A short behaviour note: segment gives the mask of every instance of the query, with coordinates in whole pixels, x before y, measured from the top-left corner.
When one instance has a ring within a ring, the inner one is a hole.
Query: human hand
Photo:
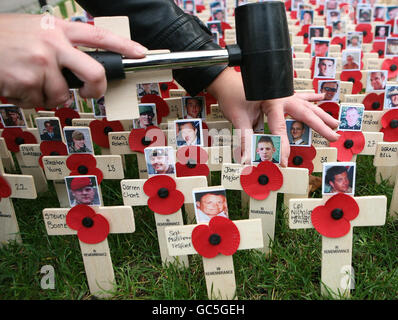
[[[330,141],[336,141],[339,136],[332,128],[338,127],[338,121],[318,107],[310,103],[324,99],[324,94],[301,93],[297,93],[292,96],[284,98],[261,101],[246,101],[241,75],[231,68],[225,69],[207,89],[218,101],[225,117],[231,121],[235,129],[238,129],[238,136],[241,142],[241,159],[235,159],[243,163],[250,163],[251,155],[251,137],[253,133],[253,128],[257,125],[259,121],[263,121],[263,114],[267,115],[267,123],[272,134],[281,136],[281,166],[286,167],[288,162],[288,158],[290,153],[290,146],[286,130],[285,113],[289,114],[294,119],[304,122],[320,134]]]
[[[61,105],[69,100],[69,88],[61,72],[62,68],[68,68],[85,84],[79,91],[80,96],[84,98],[99,98],[105,93],[107,85],[103,65],[73,46],[82,46],[110,50],[131,58],[141,58],[145,56],[147,49],[141,45],[128,39],[117,36],[106,30],[84,23],[65,21],[54,17],[53,27],[42,28],[43,15],[13,14],[0,14],[0,96],[6,97],[9,102],[24,108],[43,107],[49,108]]]

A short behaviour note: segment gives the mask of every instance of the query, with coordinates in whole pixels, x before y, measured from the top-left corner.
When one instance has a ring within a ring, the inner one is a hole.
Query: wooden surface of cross
[[[350,290],[353,286],[354,273],[352,267],[352,257],[353,227],[378,226],[385,225],[387,200],[386,196],[363,196],[354,198],[359,207],[359,214],[355,219],[350,221],[351,227],[349,232],[344,236],[337,238],[331,238],[322,236],[322,252],[321,291],[325,296],[329,293],[336,298],[350,296]],[[330,196],[322,198],[298,199],[291,199],[289,202],[289,227],[292,229],[306,229],[313,228],[311,220],[311,215],[312,211],[315,207],[323,205]]]
[[[115,277],[107,238],[100,243],[92,244],[85,243],[79,240],[82,255],[90,293],[101,298],[106,298],[112,296],[112,292],[115,284]],[[93,207],[96,213],[100,214],[109,222],[109,234],[132,233],[135,231],[135,222],[132,208],[129,206],[110,206],[108,207]],[[66,217],[70,208],[45,208],[43,212],[44,221],[48,235],[52,236],[61,235],[76,235],[77,231],[70,229],[66,222]]]
[[[229,299],[227,300],[237,299],[235,275],[233,260],[233,255],[228,256],[219,254],[213,258],[208,258],[202,257],[207,290],[209,299]],[[193,230],[198,224],[194,225],[176,226],[172,226],[166,227],[164,231],[167,244],[167,248],[171,256],[183,256],[197,254],[192,243],[191,235]],[[246,219],[242,220],[233,221],[239,231],[240,237],[240,242],[238,250],[255,249],[263,248],[263,235],[260,219]]]
[[[264,253],[269,254],[270,252],[270,241],[273,241],[275,233],[276,212],[277,200],[277,193],[301,194],[304,195],[307,193],[309,180],[308,169],[296,168],[279,168],[283,176],[283,185],[279,190],[270,192],[269,196],[264,200],[257,200],[251,197],[249,200],[249,219],[259,218],[262,220],[263,236],[264,244],[262,249]],[[221,183],[224,188],[231,190],[243,190],[240,181],[240,176],[244,166],[240,164],[224,164],[221,174]]]

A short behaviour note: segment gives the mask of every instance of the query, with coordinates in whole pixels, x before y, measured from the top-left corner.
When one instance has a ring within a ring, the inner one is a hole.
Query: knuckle
[[[94,26],[93,29],[92,33],[93,39],[95,42],[99,43],[103,42],[107,35],[107,30],[104,29],[96,26]]]

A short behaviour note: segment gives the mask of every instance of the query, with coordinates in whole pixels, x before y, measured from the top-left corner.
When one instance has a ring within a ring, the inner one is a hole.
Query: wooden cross
[[[251,197],[249,201],[249,219],[259,218],[262,220],[263,236],[264,243],[262,251],[268,255],[270,252],[270,240],[274,240],[276,215],[277,195],[278,193],[301,194],[306,194],[307,192],[309,179],[308,176],[308,169],[296,168],[279,168],[283,176],[283,185],[279,190],[270,192],[269,196],[264,200],[257,200]],[[244,166],[240,164],[223,164],[223,168],[221,174],[221,183],[224,188],[232,190],[243,190],[240,181],[240,176]]]
[[[179,262],[183,265],[188,266],[188,259],[186,256],[177,258],[168,254],[166,246],[166,240],[164,232],[164,228],[171,225],[184,225],[181,209],[180,209],[174,213],[165,215],[154,212],[155,221],[157,230],[160,251],[162,263],[166,264],[175,262],[175,261]],[[125,206],[146,206],[148,202],[148,196],[144,193],[143,186],[147,179],[126,179],[121,181],[121,186],[123,202]],[[181,191],[184,196],[184,204],[193,204],[194,200],[192,196],[192,189],[198,187],[203,187],[207,186],[207,179],[203,176],[199,176],[197,177],[188,177],[174,178],[177,186],[177,190]]]
[[[112,292],[115,284],[115,278],[108,242],[106,238],[102,242],[91,244],[79,241],[89,288],[91,294],[101,298],[106,298],[112,296]],[[135,230],[135,225],[133,211],[130,206],[110,206],[108,207],[93,207],[96,213],[100,214],[109,222],[109,233],[133,233]],[[70,208],[45,208],[43,212],[44,221],[48,235],[52,236],[57,235],[74,235],[78,232],[69,228],[66,222],[66,217]]]
[[[8,243],[10,241],[22,242],[19,232],[19,228],[13,204],[11,198],[30,199],[35,199],[37,195],[33,177],[29,175],[8,174],[4,173],[4,169],[0,160],[0,169],[1,175],[6,181],[11,189],[11,195],[6,198],[1,198],[0,203],[0,245]]]
[[[225,255],[219,254],[213,258],[208,258],[202,257],[207,290],[209,299],[237,299],[236,294],[236,286],[233,259],[232,255]],[[197,254],[192,242],[191,236],[194,229],[199,225],[174,226],[170,226],[165,228],[164,232],[168,251],[171,256],[183,256]],[[244,220],[233,221],[239,231],[240,237],[240,242],[238,250],[253,249],[263,248],[263,235],[260,219],[246,219]]]
[[[352,257],[352,249],[353,227],[372,226],[385,225],[387,200],[386,196],[364,196],[362,197],[353,197],[359,207],[359,214],[355,219],[350,221],[351,225],[350,230],[346,235],[338,238],[331,238],[322,236],[322,265],[321,280],[322,284],[321,288],[322,294],[326,295],[330,292],[336,299],[341,296],[348,297],[353,284],[354,275],[352,271],[351,263]],[[291,199],[289,202],[289,227],[292,229],[306,229],[313,228],[311,220],[311,213],[315,207],[323,205],[330,196],[319,199]]]

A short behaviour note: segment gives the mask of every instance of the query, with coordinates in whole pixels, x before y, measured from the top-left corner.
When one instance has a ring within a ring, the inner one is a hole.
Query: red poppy
[[[204,5],[198,4],[195,6],[196,8],[197,13],[199,13],[206,9],[206,7]]]
[[[397,56],[390,59],[385,59],[382,64],[382,70],[388,70],[388,80],[395,79],[398,75],[398,56]]]
[[[129,135],[129,145],[131,150],[138,152],[143,153],[145,148],[148,147],[162,146],[166,146],[166,139],[165,135],[161,129],[155,126],[150,126],[145,129],[142,128],[138,129],[132,129]]]
[[[124,131],[123,124],[119,121],[109,121],[105,118],[101,119],[103,120],[98,120],[98,119],[91,121],[89,125],[93,141],[99,146],[105,148],[109,148],[109,141],[108,136],[109,132],[113,132]]]
[[[338,120],[339,116],[340,108],[339,104],[338,104],[334,102],[325,102],[318,105],[318,106],[325,111],[325,112],[329,114],[334,118]]]
[[[66,223],[70,229],[77,231],[77,235],[80,241],[90,244],[95,244],[99,243],[103,241],[107,238],[110,229],[109,224],[105,217],[100,214],[97,214],[93,208],[87,205],[80,204],[75,206],[69,210],[66,216]]]
[[[263,161],[257,166],[249,166],[244,168],[241,173],[240,178],[240,182],[243,189],[248,195],[257,200],[263,200],[267,198],[270,192],[278,190],[282,187],[283,183],[283,176],[279,168],[275,164],[270,161]]]
[[[363,86],[361,81],[362,77],[362,75],[361,71],[357,70],[358,71],[342,71],[340,75],[340,80],[345,81],[349,81],[353,82],[352,94],[357,94],[362,90]]]
[[[206,151],[202,148],[198,146],[186,146],[179,148],[176,154],[176,157],[178,161],[176,164],[177,177],[192,176],[208,176],[210,171],[206,163],[208,159],[208,155]]]
[[[287,0],[285,3],[285,7],[286,11],[290,11],[291,7],[291,0]]]
[[[148,207],[156,213],[165,215],[174,213],[178,211],[182,206],[184,202],[184,195],[180,191],[176,189],[176,183],[174,179],[169,176],[165,175],[159,175],[149,178],[144,184],[143,189],[146,195],[149,197],[148,202]]]
[[[329,147],[337,147],[337,161],[350,161],[354,155],[360,153],[363,149],[365,145],[365,139],[363,133],[360,131],[338,131],[337,133],[341,135],[338,140],[334,142],[330,142]]]
[[[302,26],[300,31],[295,35],[298,36],[303,36],[303,44],[308,44],[309,42],[309,29],[310,25],[308,24]]]
[[[296,18],[297,20],[297,11],[291,11],[290,14],[291,19],[295,20]]]
[[[158,123],[161,123],[163,117],[167,117],[169,114],[169,107],[167,103],[159,96],[155,94],[146,94],[148,95],[144,95],[141,99],[141,103],[155,103],[156,105],[156,114]]]
[[[384,58],[385,45],[385,41],[374,41],[373,43],[371,52],[375,52],[378,53],[379,57],[380,58]]]
[[[9,198],[7,197],[11,196],[12,191],[10,186],[8,182],[4,177],[0,175],[0,199],[5,198]]]
[[[372,26],[371,24],[363,23],[356,25],[355,31],[362,32],[363,34],[363,43],[372,43],[373,39]]]
[[[22,144],[36,144],[37,142],[36,137],[31,133],[27,131],[24,131],[20,128],[5,128],[4,130],[3,128],[2,136],[5,140],[8,150],[14,152],[19,152],[20,148],[19,146]]]
[[[101,170],[96,167],[97,162],[95,157],[90,154],[73,154],[68,157],[66,161],[66,165],[71,172],[70,173],[71,176],[78,175],[95,175],[99,184],[101,183],[103,178],[103,174]]]
[[[234,223],[230,220],[228,218],[216,216],[210,220],[208,225],[204,224],[200,224],[193,229],[191,237],[194,249],[202,256],[206,258],[213,258],[220,254],[227,256],[233,255],[237,250],[240,244],[240,234],[238,229]]]
[[[332,38],[331,43],[332,44],[339,44],[341,48],[341,50],[344,50],[345,49],[346,41],[346,37],[340,37],[336,36]]]
[[[365,108],[365,110],[369,110],[373,111],[378,110],[383,110],[384,104],[384,92],[380,94],[374,93],[370,93],[365,96],[362,103],[364,104]]]
[[[169,94],[170,89],[178,89],[178,86],[173,82],[175,81],[170,81],[172,82],[163,82],[159,83],[160,91],[161,91],[161,95],[163,99],[165,98],[169,98],[170,96],[170,92]]]
[[[43,156],[68,155],[67,150],[66,144],[61,141],[42,141],[40,145],[40,149],[42,154],[39,158],[39,164],[43,169],[43,164],[42,160]]]
[[[315,11],[317,11],[318,15],[322,16],[324,13],[324,5],[320,5]]]
[[[351,227],[350,221],[355,219],[359,213],[359,207],[354,198],[343,193],[338,193],[327,200],[325,204],[314,208],[311,214],[311,219],[313,227],[322,235],[331,238],[336,238],[344,236],[350,231]]]
[[[80,118],[80,114],[76,111],[68,107],[64,107],[57,110],[56,110],[54,115],[60,119],[60,122],[62,127],[67,126],[72,126],[72,120],[78,118]]]
[[[312,161],[316,156],[316,151],[315,147],[311,145],[310,147],[291,146],[290,149],[290,153],[288,161],[288,167],[306,168],[309,170],[309,174],[313,173],[314,166]]]
[[[379,131],[384,133],[383,141],[388,142],[394,142],[398,141],[398,109],[391,109],[384,114],[381,119],[381,123],[382,127]]]

